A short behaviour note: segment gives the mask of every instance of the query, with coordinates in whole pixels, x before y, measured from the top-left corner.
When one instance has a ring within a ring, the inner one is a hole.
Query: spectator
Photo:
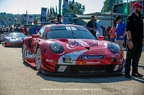
[[[60,14],[58,15],[57,16],[56,24],[62,24],[61,19],[62,21],[62,16]]]
[[[110,41],[113,42],[114,42],[114,40],[116,36],[116,29],[114,24],[113,27],[110,29],[109,33],[110,37]]]
[[[9,32],[13,32],[13,27],[11,26],[9,30]]]
[[[117,25],[116,26],[116,39],[115,43],[119,45],[121,49],[123,48],[124,38],[126,34],[126,30],[125,32],[126,28],[126,26],[124,22],[122,21],[122,17],[118,16],[117,16],[115,20]]]
[[[88,22],[86,26],[87,28],[96,39],[96,31],[97,29],[95,21],[95,16],[91,16],[91,20]]]
[[[52,20],[51,19],[50,24],[54,24],[54,20]]]
[[[20,26],[19,32],[23,32],[23,28],[24,27]]]
[[[14,30],[15,32],[19,32],[20,30],[18,26],[16,24],[16,28]]]
[[[143,22],[141,18],[142,18],[142,14],[141,13],[142,9],[144,6],[142,6],[139,2],[135,2],[132,6],[132,7],[134,11],[128,16],[127,20],[126,29],[128,36],[128,47],[126,59],[125,70],[125,77],[127,78],[131,78],[130,71],[130,67],[132,63],[132,76],[139,77],[143,77],[143,75],[138,72],[138,63],[141,56],[142,48],[142,44],[144,44],[143,33]]]
[[[106,35],[105,28],[104,26],[101,26],[103,33],[104,39]]]
[[[101,27],[97,21],[97,19],[96,17],[95,21],[97,29],[98,33],[99,31],[99,36],[103,36],[103,31]]]
[[[0,34],[3,34],[3,30],[1,26],[0,29]]]
[[[9,32],[9,27],[7,25],[5,32],[9,33],[7,32]]]
[[[23,32],[26,36],[30,35],[28,33],[27,27],[26,29],[26,25],[25,27],[24,25]]]
[[[109,40],[110,42],[110,37],[109,32],[111,28],[111,26],[108,26],[106,29],[107,40]]]

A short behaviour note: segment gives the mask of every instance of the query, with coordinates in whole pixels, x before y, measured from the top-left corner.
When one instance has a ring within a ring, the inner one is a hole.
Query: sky
[[[60,0],[0,0],[0,12],[3,12],[15,14],[25,14],[27,10],[28,15],[29,14],[40,14],[41,12],[41,7],[50,8],[50,6],[55,8],[55,6],[58,6],[58,1]],[[84,12],[85,14],[95,12],[100,12],[104,4],[104,1],[106,0],[75,0],[73,1],[83,4],[81,5],[85,5],[85,12]],[[71,1],[73,0],[68,0]]]

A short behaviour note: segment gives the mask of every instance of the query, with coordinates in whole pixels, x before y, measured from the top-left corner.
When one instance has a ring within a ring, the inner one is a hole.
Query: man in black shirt
[[[20,30],[18,26],[15,26],[17,27],[13,30],[16,32],[20,32]]]
[[[56,25],[57,24],[62,24],[61,19],[62,21],[62,15],[58,14],[57,17]]]
[[[132,63],[132,76],[139,77],[143,77],[143,75],[139,74],[138,71],[138,63],[141,56],[142,49],[143,35],[143,25],[142,16],[141,12],[143,7],[139,2],[135,2],[132,6],[132,7],[134,11],[133,13],[128,16],[127,20],[126,29],[128,36],[128,48],[126,57],[125,72],[125,77],[127,78],[131,78],[130,71],[130,66]]]
[[[91,16],[91,20],[88,22],[86,26],[88,30],[92,33],[95,38],[96,38],[96,31],[97,29],[95,20],[95,16]]]

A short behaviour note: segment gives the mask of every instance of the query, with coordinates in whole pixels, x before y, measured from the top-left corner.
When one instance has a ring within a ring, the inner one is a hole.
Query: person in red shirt
[[[111,42],[114,42],[115,37],[116,33],[116,29],[114,25],[113,26],[109,31],[110,39]]]
[[[108,38],[106,39],[109,40],[110,40],[109,30],[111,29],[111,26],[108,26],[106,29],[106,34]]]
[[[23,32],[27,37],[29,35],[26,27],[24,25]]]

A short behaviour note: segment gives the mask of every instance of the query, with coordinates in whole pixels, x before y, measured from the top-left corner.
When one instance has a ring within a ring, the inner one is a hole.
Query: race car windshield
[[[89,32],[84,28],[80,27],[72,26],[53,26],[55,27],[51,27],[49,32],[47,32],[46,37],[48,39],[58,39],[62,38],[75,39],[95,39],[95,37]]]
[[[11,33],[7,35],[10,37],[24,37],[26,36],[22,33]]]

